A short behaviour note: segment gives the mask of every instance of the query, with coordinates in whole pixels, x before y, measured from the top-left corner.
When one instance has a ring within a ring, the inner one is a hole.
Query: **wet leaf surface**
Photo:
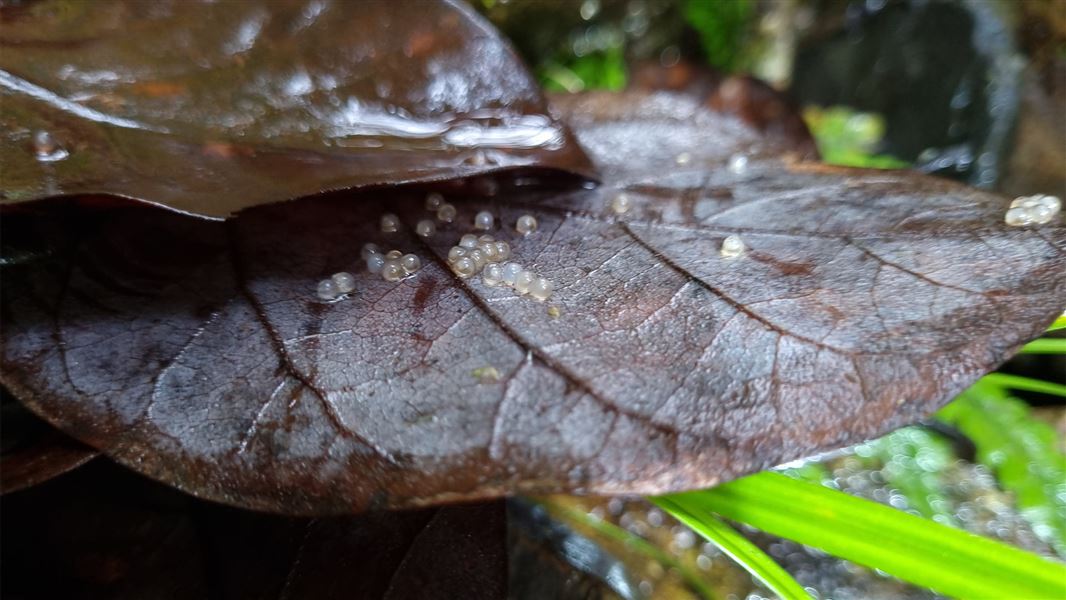
[[[737,120],[709,112],[685,97],[599,94],[560,99],[558,104],[608,182],[599,189],[563,192],[505,186],[488,198],[455,190],[459,219],[425,242],[410,231],[425,216],[423,194],[408,188],[258,207],[224,224],[144,209],[99,215],[5,218],[2,225],[56,251],[3,269],[3,382],[25,403],[65,431],[138,470],[199,495],[242,506],[297,513],[331,513],[547,491],[647,494],[705,486],[810,454],[858,442],[928,415],[1039,333],[1061,311],[1066,291],[1066,231],[1060,223],[1036,228],[1005,227],[1006,198],[912,173],[853,170],[782,160],[783,149]],[[556,292],[548,305],[451,274],[444,257],[483,207],[498,215],[496,236],[512,242],[515,260],[554,280]],[[425,267],[406,281],[389,283],[358,266],[364,241],[419,254]],[[356,273],[356,293],[332,304],[315,299],[316,281],[342,269]],[[749,249],[736,259],[718,255],[724,237],[739,234]],[[405,227],[390,235],[377,229],[383,206],[398,213]],[[535,214],[541,229],[524,239],[512,231],[518,215]],[[622,215],[609,208],[623,191],[633,206]]]
[[[122,1],[100,6],[54,0],[5,8],[0,23],[0,168],[4,173],[3,205],[59,195],[105,193],[148,201],[192,214],[221,218],[250,206],[351,187],[447,179],[518,167],[556,168],[591,176],[588,162],[561,123],[548,116],[538,87],[510,47],[480,16],[461,4],[446,1],[348,2],[329,0],[246,0],[238,2]]]
[[[2,593],[5,598],[71,598],[94,599],[278,598],[295,599],[374,598],[401,600],[412,598],[452,598],[501,599],[507,596],[506,518],[503,502],[310,520],[258,514],[198,501],[105,462],[96,463],[68,477],[5,498]]]
[[[61,433],[31,413],[3,391],[0,426],[0,495],[14,492],[42,483],[79,467],[97,456],[98,451]]]

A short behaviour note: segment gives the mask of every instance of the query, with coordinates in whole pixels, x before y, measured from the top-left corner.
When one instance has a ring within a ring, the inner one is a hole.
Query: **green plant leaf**
[[[1040,338],[1029,343],[1022,347],[1019,353],[1042,354],[1066,354],[1066,338]]]
[[[1059,598],[1066,594],[1066,566],[1007,545],[971,534],[840,492],[771,472],[763,472],[708,490],[663,496],[666,501],[685,508],[702,522],[715,515],[745,523],[769,533],[820,549],[836,556],[886,572],[902,579],[947,595],[963,598]]]
[[[1001,487],[1015,495],[1022,514],[1039,537],[1054,547],[1060,556],[1066,556],[1066,455],[1059,451],[1056,433],[1049,425],[1030,416],[1028,405],[1024,401],[1011,397],[1005,389],[981,380],[938,413],[937,417],[957,428],[975,443],[978,461],[994,472]]]
[[[700,514],[698,503],[691,503],[680,495],[649,499],[655,504],[698,533],[721,550],[747,571],[756,579],[784,600],[808,600],[812,597],[778,564],[758,547],[722,520],[711,514]]]
[[[986,384],[994,385],[1003,388],[1041,393],[1063,397],[1066,397],[1066,385],[1059,384],[1027,377],[1000,373],[991,373],[982,378],[980,381]]]
[[[1048,331],[1055,331],[1057,330],[1066,329],[1066,313],[1056,319],[1048,329]]]

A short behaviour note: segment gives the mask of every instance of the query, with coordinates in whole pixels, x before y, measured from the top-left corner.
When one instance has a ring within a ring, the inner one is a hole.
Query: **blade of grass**
[[[1062,329],[1066,329],[1066,314],[1064,314],[1057,318],[1048,329],[1048,331],[1053,331]]]
[[[773,472],[763,472],[709,490],[669,495],[665,499],[687,510],[701,520],[712,515],[719,515],[822,550],[836,556],[886,572],[902,579],[947,595],[962,598],[1061,598],[1066,592],[1066,566],[1004,544],[911,515],[895,509]]]
[[[1039,354],[1066,354],[1066,338],[1040,338],[1029,343],[1021,348],[1020,353]]]
[[[554,502],[541,501],[550,511],[557,513],[574,522],[579,523],[603,536],[633,549],[669,568],[675,569],[689,588],[703,598],[707,600],[712,600],[717,597],[713,591],[702,578],[670,554],[639,536],[623,528],[603,520],[595,518],[582,511],[571,508]]]
[[[670,497],[650,498],[649,500],[695,531],[718,548],[751,574],[757,580],[784,600],[810,600],[811,596],[778,564],[754,544],[723,521],[713,515],[689,511],[682,501],[676,502]]]
[[[1066,398],[1066,385],[1020,376],[1001,373],[992,373],[981,378],[981,382],[1015,390],[1035,392],[1058,396]]]

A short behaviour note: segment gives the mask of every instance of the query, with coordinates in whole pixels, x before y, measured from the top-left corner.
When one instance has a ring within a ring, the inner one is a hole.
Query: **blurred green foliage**
[[[880,155],[875,152],[885,133],[884,118],[874,113],[859,112],[850,108],[841,106],[825,108],[814,106],[809,106],[804,109],[803,116],[814,137],[823,159],[826,163],[844,166],[875,168],[906,168],[908,163],[887,155]]]
[[[750,66],[746,43],[751,34],[757,14],[752,0],[683,0],[683,13],[686,21],[698,34],[707,62],[712,66],[727,72],[735,72]]]
[[[567,92],[573,93],[593,89],[619,90],[625,88],[627,81],[627,70],[623,46],[619,45],[582,56],[565,59],[560,62],[556,60],[549,60],[539,65],[536,71],[543,87],[548,91]]]

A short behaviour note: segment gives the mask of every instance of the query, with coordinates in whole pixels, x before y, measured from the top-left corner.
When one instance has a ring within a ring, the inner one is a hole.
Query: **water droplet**
[[[730,235],[723,240],[720,252],[721,256],[727,258],[731,258],[739,256],[746,250],[746,246],[740,237],[736,235]]]
[[[40,130],[34,133],[33,142],[33,148],[38,160],[44,162],[51,162],[61,160],[69,156],[68,151],[61,146],[48,131]]]

